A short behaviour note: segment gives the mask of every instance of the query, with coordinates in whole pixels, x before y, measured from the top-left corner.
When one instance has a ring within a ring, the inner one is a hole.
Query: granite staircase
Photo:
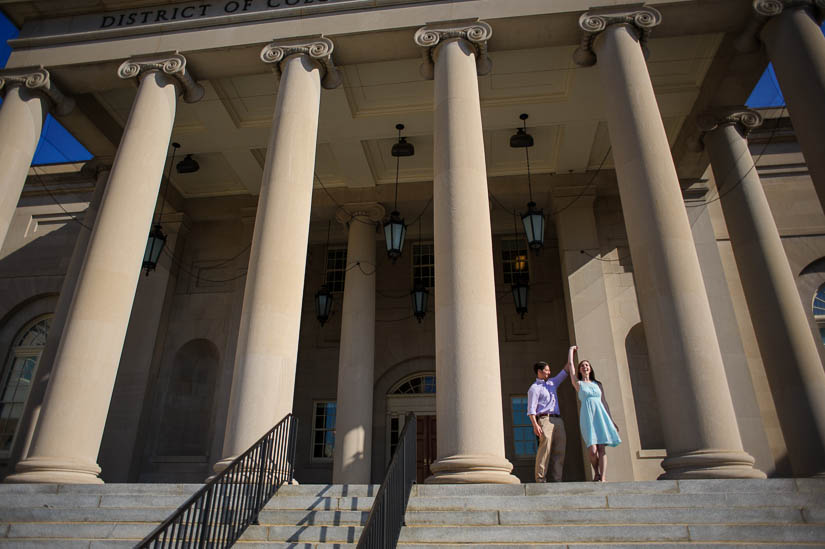
[[[739,480],[661,481],[626,483],[572,483],[537,485],[414,485],[398,548],[426,548],[460,546],[489,547],[550,547],[578,549],[609,546],[681,547],[694,544],[706,547],[825,547],[825,479],[775,479],[764,481]],[[199,485],[112,485],[96,486],[38,485],[0,485],[0,548],[130,548],[196,490]],[[260,525],[250,527],[236,545],[239,549],[355,547],[378,487],[357,485],[299,485],[282,487],[260,514]]]

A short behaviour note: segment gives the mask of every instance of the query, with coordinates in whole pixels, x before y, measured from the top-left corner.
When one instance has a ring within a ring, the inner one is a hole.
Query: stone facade
[[[22,30],[0,80],[0,144],[3,246],[0,255],[0,347],[3,351],[0,474],[10,482],[198,482],[222,468],[290,410],[299,418],[295,478],[302,483],[379,483],[407,410],[419,414],[422,481],[522,483],[532,481],[531,429],[522,410],[534,362],[545,359],[557,373],[574,342],[602,380],[624,443],[608,451],[611,480],[818,475],[825,460],[825,374],[814,297],[825,282],[825,228],[817,166],[810,165],[810,129],[794,131],[800,117],[821,118],[821,105],[809,105],[806,93],[791,93],[788,108],[754,112],[741,107],[769,59],[775,62],[785,92],[778,33],[800,31],[810,74],[821,72],[825,38],[807,32],[822,10],[820,3],[788,3],[767,14],[762,3],[684,0],[618,7],[604,0],[585,13],[536,2],[361,2],[225,2],[200,6],[134,1],[119,11],[69,7],[45,13],[46,1],[2,8]],[[54,114],[96,157],[90,163],[28,167],[46,112]],[[564,480],[583,480],[590,475],[580,443],[576,392],[565,382],[559,396],[568,436]],[[530,201],[544,210],[546,225],[542,249],[529,250],[519,217]],[[387,257],[381,225],[397,209],[407,222],[406,243],[398,259]],[[156,268],[144,276],[140,268],[147,232],[160,223],[167,241]],[[429,287],[429,310],[419,322],[411,310],[410,291],[417,280]],[[197,172],[173,169],[168,145],[174,140],[201,165]],[[315,294],[325,283],[333,293],[333,312],[322,324],[315,318]],[[522,113],[535,146],[525,149],[507,146]],[[528,311],[516,312],[510,285],[529,280]],[[413,156],[392,157],[390,151],[401,135],[416,148]],[[23,336],[46,325],[50,336],[36,344]]]

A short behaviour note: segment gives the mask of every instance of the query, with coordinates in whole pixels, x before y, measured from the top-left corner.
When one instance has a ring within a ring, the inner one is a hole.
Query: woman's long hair
[[[582,360],[578,363],[577,370],[577,378],[582,381],[582,375],[580,370],[582,363],[587,362],[590,366],[590,381],[597,383],[601,388],[601,383],[596,379],[595,372],[589,360]]]

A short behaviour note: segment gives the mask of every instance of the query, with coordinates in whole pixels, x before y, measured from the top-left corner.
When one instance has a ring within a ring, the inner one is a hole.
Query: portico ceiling
[[[533,174],[580,173],[600,167],[612,168],[602,95],[611,91],[602,89],[596,67],[580,68],[571,60],[578,36],[575,20],[579,12],[563,12],[556,15],[491,20],[495,41],[490,43],[491,73],[478,78],[488,177],[525,174],[524,152],[508,146],[509,137],[520,124],[519,113],[529,113],[528,128],[537,143],[530,153]],[[332,56],[343,76],[343,86],[322,92],[315,171],[326,188],[371,189],[395,183],[395,159],[389,155],[398,122],[406,125],[403,133],[416,147],[416,156],[401,159],[399,181],[404,184],[433,180],[433,83],[419,76],[420,53],[412,43],[413,27],[391,31],[369,30],[332,38],[336,48]],[[172,182],[185,198],[251,194],[259,192],[277,87],[277,76],[256,58],[263,44],[216,49],[203,48],[190,52],[181,49],[193,74],[205,88],[204,99],[191,105],[179,100],[172,140],[182,143],[181,154],[193,154],[202,167],[197,173],[176,175]],[[715,32],[680,32],[683,21],[650,39],[648,65],[671,146],[675,143],[700,94],[708,70],[720,50],[724,35],[718,27]],[[112,156],[116,148],[117,129],[125,126],[136,90],[135,83],[116,79],[117,62],[102,55],[99,63],[47,65],[59,86],[82,98],[80,112],[63,120],[71,132],[96,156]],[[54,7],[58,16],[155,5],[157,2],[83,2],[61,3],[0,1],[0,7],[16,20],[42,16]],[[552,28],[561,22],[575,26],[563,39],[541,40],[542,28]],[[37,59],[38,48],[22,49],[17,64]],[[489,6],[489,2],[473,0],[456,4]],[[446,8],[438,13],[446,20],[452,11]],[[371,49],[392,53],[368,55],[371,41]],[[348,51],[347,44],[358,44],[354,51]]]

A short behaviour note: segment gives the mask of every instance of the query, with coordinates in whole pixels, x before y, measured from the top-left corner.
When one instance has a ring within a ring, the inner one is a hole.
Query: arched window
[[[50,316],[37,318],[24,327],[15,339],[5,364],[0,381],[0,455],[6,456],[10,453],[28,395],[34,380],[35,373],[45,344],[52,320]]]
[[[390,393],[395,395],[406,394],[432,394],[436,393],[436,382],[434,374],[417,374],[400,382]]]
[[[813,298],[812,308],[822,342],[825,344],[825,283],[819,287]]]

